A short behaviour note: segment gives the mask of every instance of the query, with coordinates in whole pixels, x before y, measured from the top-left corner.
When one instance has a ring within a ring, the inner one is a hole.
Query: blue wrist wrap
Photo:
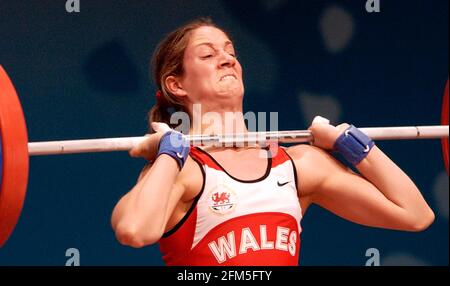
[[[333,149],[337,151],[350,163],[354,166],[361,162],[368,154],[369,152],[375,144],[374,141],[361,131],[351,124],[337,139],[334,145]]]
[[[166,154],[170,156],[176,160],[179,166],[180,170],[181,170],[185,163],[187,159],[190,149],[189,141],[179,132],[175,131],[168,131],[161,137],[159,145],[157,157],[162,154]]]

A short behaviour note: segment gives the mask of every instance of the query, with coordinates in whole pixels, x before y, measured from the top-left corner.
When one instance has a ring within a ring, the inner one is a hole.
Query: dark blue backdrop
[[[261,0],[257,1],[136,1],[81,1],[80,13],[66,13],[65,0],[0,1],[0,63],[9,73],[18,91],[27,120],[30,141],[84,138],[135,136],[143,134],[147,129],[146,112],[154,102],[154,86],[148,77],[148,61],[157,42],[168,32],[186,21],[199,16],[210,16],[233,35],[244,70],[246,111],[278,111],[280,130],[306,128],[313,115],[318,114],[328,117],[335,123],[345,121],[360,126],[439,124],[441,101],[445,82],[448,77],[448,0],[380,0],[380,13],[367,13],[364,0],[328,1]],[[143,161],[130,158],[123,152],[115,153],[36,157],[31,158],[28,192],[22,215],[15,231],[5,247],[0,250],[0,265],[65,265],[67,248],[78,248],[82,265],[162,265],[158,245],[136,250],[122,246],[116,240],[109,224],[111,212],[118,199],[134,185]],[[417,184],[436,214],[436,220],[429,229],[421,233],[410,233],[368,228],[347,222],[317,207],[311,207],[303,221],[301,265],[364,265],[367,259],[366,250],[373,247],[379,250],[382,264],[427,265],[448,265],[449,214],[448,177],[443,168],[439,140],[382,142],[377,143]]]

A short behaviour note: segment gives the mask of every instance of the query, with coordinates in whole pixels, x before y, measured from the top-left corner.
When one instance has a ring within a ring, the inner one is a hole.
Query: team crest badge
[[[225,185],[217,185],[213,190],[209,192],[208,199],[208,203],[209,207],[214,213],[221,214],[225,214],[233,211],[237,203],[236,195],[234,191]]]

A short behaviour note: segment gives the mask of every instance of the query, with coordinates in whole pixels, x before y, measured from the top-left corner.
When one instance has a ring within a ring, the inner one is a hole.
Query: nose
[[[219,59],[219,63],[220,67],[232,67],[236,64],[236,60],[235,56],[233,56],[227,52],[226,51],[222,51]]]

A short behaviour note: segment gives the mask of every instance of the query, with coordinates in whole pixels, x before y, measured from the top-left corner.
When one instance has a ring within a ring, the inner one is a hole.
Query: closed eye
[[[213,55],[211,54],[207,54],[209,55],[202,56],[201,59],[207,59],[213,57]]]

